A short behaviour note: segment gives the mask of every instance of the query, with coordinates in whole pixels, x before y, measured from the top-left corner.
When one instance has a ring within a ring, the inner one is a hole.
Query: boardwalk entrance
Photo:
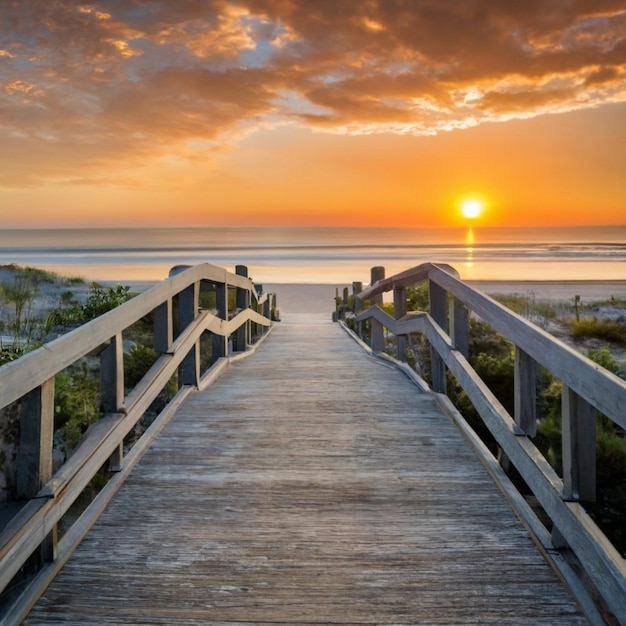
[[[280,323],[254,357],[234,364],[212,387],[189,397],[132,473],[116,497],[24,623],[29,624],[547,624],[584,624],[584,619],[458,431],[430,394],[421,393],[401,372],[370,359],[337,325],[305,315]]]

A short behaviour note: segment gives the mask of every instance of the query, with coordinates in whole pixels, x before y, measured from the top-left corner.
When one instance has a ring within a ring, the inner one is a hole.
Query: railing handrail
[[[199,281],[204,280],[248,290],[256,298],[256,293],[251,279],[231,273],[223,268],[204,263],[192,267],[165,280],[105,314],[63,335],[14,361],[0,367],[0,375],[2,382],[0,389],[0,407],[6,406],[40,385],[52,376],[84,356],[96,350],[106,342],[117,332],[130,326],[154,310],[158,305]]]
[[[27,502],[0,533],[0,592],[4,590],[26,561],[41,546],[46,564],[12,610],[14,614],[24,615],[40,591],[60,567],[101,511],[100,495],[80,519],[81,533],[67,532],[68,538],[57,542],[56,531],[57,524],[92,478],[108,460],[115,459],[117,471],[123,473],[122,445],[125,438],[175,373],[179,372],[179,392],[156,420],[162,422],[170,417],[174,406],[194,387],[203,388],[230,359],[225,341],[230,335],[237,334],[238,351],[248,350],[252,325],[267,327],[272,326],[274,294],[257,295],[252,279],[209,264],[202,264],[177,273],[154,287],[114,309],[13,362],[1,367],[0,407],[5,407],[16,400],[35,397],[34,404],[30,399],[28,458],[19,462],[29,471]],[[52,457],[54,406],[54,377],[82,357],[95,353],[101,355],[101,377],[103,367],[108,396],[104,416],[90,427],[73,455],[52,475]],[[122,332],[151,312],[155,313],[155,346],[161,354],[134,389],[125,395],[123,385]],[[200,337],[207,331],[220,339],[216,361],[203,377],[200,371]],[[219,315],[199,309],[200,284],[204,281],[215,285]],[[230,318],[228,307],[228,287],[243,293],[234,317]],[[179,296],[179,330],[174,339],[172,299]],[[262,305],[266,317],[255,310]]]
[[[491,297],[476,290],[458,278],[458,273],[450,265],[425,263],[375,283],[354,296],[363,301],[400,287],[405,288],[430,280],[442,287],[485,321],[546,368],[619,426],[626,429],[626,406],[618,400],[626,396],[626,382],[560,340],[499,303]],[[580,376],[584,371],[585,377]]]
[[[626,381],[602,368],[555,337],[460,280],[456,271],[448,265],[425,263],[390,277],[379,280],[357,293],[359,283],[355,283],[355,322],[368,321],[372,328],[372,352],[384,351],[383,327],[398,338],[398,357],[406,345],[399,342],[414,332],[422,332],[431,346],[433,391],[445,393],[445,366],[449,369],[467,395],[506,456],[514,465],[552,521],[557,533],[552,535],[558,546],[564,540],[576,555],[610,609],[620,619],[626,616],[626,562],[588,515],[579,502],[595,498],[595,418],[597,409],[622,428],[626,427]],[[468,310],[473,312],[515,345],[515,416],[511,416],[467,361]],[[535,389],[536,363],[541,364],[563,382],[563,480],[558,476],[526,434],[533,436],[536,422]],[[406,312],[406,288],[427,280],[430,286],[430,312]],[[381,294],[394,290],[394,319],[379,307]],[[373,305],[363,312],[362,305],[369,299]],[[347,305],[345,289],[342,314]]]

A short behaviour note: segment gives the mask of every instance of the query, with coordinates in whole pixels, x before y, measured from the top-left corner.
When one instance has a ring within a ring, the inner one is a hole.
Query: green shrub
[[[59,326],[65,329],[75,327],[94,319],[131,299],[132,295],[129,293],[130,287],[121,285],[105,288],[97,283],[93,283],[84,304],[67,307],[57,308],[50,313],[47,324],[51,326]]]
[[[34,284],[47,283],[55,283],[61,280],[60,275],[55,272],[33,267],[28,266],[24,267],[18,267],[15,271],[15,275],[23,278]]]
[[[124,355],[124,375],[125,387],[130,390],[135,387],[150,368],[157,361],[158,355],[154,349],[148,346],[140,344],[137,344],[132,346],[128,354]]]
[[[544,325],[550,320],[557,317],[557,309],[553,303],[535,300],[533,295],[507,294],[497,294],[492,297],[501,304],[512,311],[526,318],[540,318]]]
[[[594,318],[583,318],[573,323],[570,332],[573,339],[589,338],[595,338],[622,344],[626,343],[626,323],[618,320],[604,319]]]
[[[587,353],[588,358],[609,371],[617,374],[623,367],[612,354],[608,346],[604,346],[603,348],[595,349],[590,349]]]
[[[470,318],[469,359],[471,363],[482,353],[498,358],[509,358],[513,352],[513,346],[505,337],[493,329],[490,325],[483,321]]]
[[[416,287],[411,287],[406,289],[407,303],[407,311],[428,311],[430,306],[429,295],[429,285],[427,280]]]
[[[11,346],[4,348],[0,349],[0,366],[5,364],[16,360],[25,354],[28,350],[21,346]]]
[[[38,284],[26,276],[16,272],[13,276],[13,280],[9,282],[4,282],[0,283],[0,300],[11,312],[11,316],[9,325],[13,333],[13,345],[19,345],[26,337],[26,343],[29,343],[34,331],[32,311],[33,304],[39,292]]]
[[[83,360],[76,368],[58,373],[55,378],[55,429],[63,429],[66,451],[70,451],[77,446],[88,426],[100,417],[99,400],[100,387],[98,377],[93,376],[89,371],[87,363]]]
[[[86,301],[82,306],[83,318],[85,322],[96,318],[124,303],[132,297],[129,294],[130,287],[119,285],[112,287],[105,288],[97,283],[92,283],[92,285]]]

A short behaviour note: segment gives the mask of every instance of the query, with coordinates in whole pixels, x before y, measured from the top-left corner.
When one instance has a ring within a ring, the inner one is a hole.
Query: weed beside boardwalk
[[[611,343],[615,343],[622,347],[626,347],[626,326],[625,317],[620,320],[593,317],[581,319],[572,323],[570,332],[573,339],[597,339]]]

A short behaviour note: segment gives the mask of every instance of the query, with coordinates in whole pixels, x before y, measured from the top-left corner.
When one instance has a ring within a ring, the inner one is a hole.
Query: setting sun
[[[479,217],[483,210],[484,206],[482,202],[478,200],[474,199],[470,199],[463,202],[461,206],[461,212],[464,218],[470,219],[474,219]]]

